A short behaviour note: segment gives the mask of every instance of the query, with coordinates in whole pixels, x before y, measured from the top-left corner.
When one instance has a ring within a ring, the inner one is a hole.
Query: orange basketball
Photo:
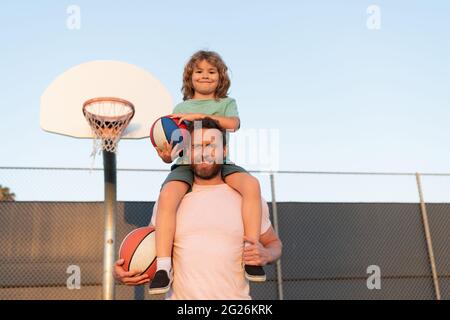
[[[156,269],[156,257],[155,234],[155,229],[151,226],[137,228],[131,232],[125,237],[120,246],[119,253],[119,259],[124,259],[123,269],[127,271],[133,271],[135,270],[142,271],[142,274],[146,273],[150,279],[153,279]]]

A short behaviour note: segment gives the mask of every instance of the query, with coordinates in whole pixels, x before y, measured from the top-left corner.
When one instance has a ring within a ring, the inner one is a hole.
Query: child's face
[[[209,95],[215,93],[218,85],[219,79],[219,75],[218,71],[216,67],[205,60],[202,60],[196,64],[196,66],[193,71],[192,77],[192,81],[193,85],[195,91],[203,95]]]

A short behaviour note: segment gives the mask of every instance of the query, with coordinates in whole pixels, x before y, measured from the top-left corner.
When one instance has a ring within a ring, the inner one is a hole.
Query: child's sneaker
[[[164,294],[168,292],[170,288],[173,278],[172,269],[170,273],[169,273],[165,270],[160,270],[156,272],[154,277],[150,284],[149,289],[149,294],[155,295],[160,294]]]
[[[263,268],[264,267],[252,265],[244,265],[245,272],[245,276],[249,281],[258,282],[262,282],[266,281],[266,274]]]

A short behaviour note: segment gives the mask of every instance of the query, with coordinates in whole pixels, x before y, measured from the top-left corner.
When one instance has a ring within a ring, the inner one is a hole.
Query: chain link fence
[[[283,255],[279,262],[265,267],[268,279],[265,283],[251,284],[251,296],[257,299],[450,299],[450,214],[450,202],[445,197],[445,187],[450,181],[447,174],[371,173],[306,172],[281,172],[276,173],[252,172],[260,179],[264,197],[268,202],[273,223],[283,243]],[[65,168],[22,168],[0,167],[0,185],[9,187],[16,195],[15,202],[0,202],[0,299],[102,299],[103,231],[103,173],[101,169]],[[155,199],[167,170],[134,170],[118,169],[117,239],[118,243],[131,230],[149,223]],[[116,284],[116,299],[153,299],[144,286],[130,287]],[[274,197],[296,190],[292,201],[280,201]],[[78,272],[81,280],[78,286],[74,284],[72,276]],[[404,191],[406,195],[398,198],[408,201],[395,202],[395,193],[399,195]],[[399,187],[388,181],[392,178],[402,180]],[[422,200],[418,193],[421,177],[423,181]],[[323,196],[321,200],[310,192],[314,189]],[[425,202],[427,198],[444,201]],[[380,201],[380,193],[387,201]],[[371,202],[368,193],[376,200]],[[342,177],[351,179],[344,183]],[[435,197],[441,191],[442,197]]]

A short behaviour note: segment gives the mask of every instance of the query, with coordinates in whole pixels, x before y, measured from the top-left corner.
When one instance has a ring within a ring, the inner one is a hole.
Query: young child
[[[227,67],[221,58],[217,53],[209,51],[198,51],[190,59],[184,69],[182,90],[184,101],[175,107],[173,117],[179,117],[181,121],[193,121],[207,116],[217,121],[225,129],[236,131],[240,126],[240,121],[235,100],[226,96],[231,83],[227,73]],[[171,168],[171,172],[164,182],[159,196],[156,221],[156,237],[157,271],[149,289],[149,294],[159,294],[166,293],[170,288],[172,276],[171,256],[176,224],[176,215],[177,209],[184,195],[191,189],[194,178],[189,163],[184,163],[190,159],[180,158]],[[261,222],[261,194],[259,182],[244,169],[233,164],[228,164],[224,161],[222,172],[222,177],[227,184],[242,195],[242,211],[245,237],[257,242],[260,236]],[[266,277],[263,267],[244,265],[245,275],[250,281],[265,281]],[[166,144],[164,150],[156,149],[163,162],[172,163],[172,155],[181,150],[172,150],[171,146]]]

